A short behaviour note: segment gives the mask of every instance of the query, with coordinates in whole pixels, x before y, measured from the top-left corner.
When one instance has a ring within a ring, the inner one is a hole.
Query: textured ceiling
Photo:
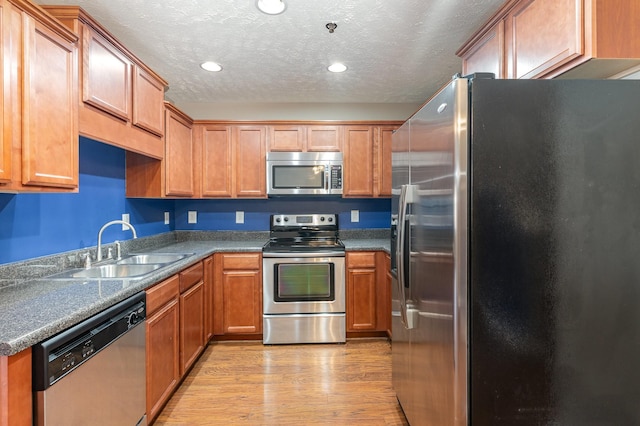
[[[271,16],[260,13],[255,6],[255,0],[35,0],[41,4],[78,4],[102,24],[137,56],[169,82],[167,98],[177,103],[186,102],[218,103],[222,102],[421,103],[462,68],[454,52],[501,6],[504,0],[289,0],[287,10],[281,15]],[[225,68],[220,73],[208,73],[198,66],[205,60],[217,61]],[[330,73],[325,68],[334,61],[342,62],[350,68],[343,74]],[[336,22],[338,26],[332,35],[324,26],[329,22]]]

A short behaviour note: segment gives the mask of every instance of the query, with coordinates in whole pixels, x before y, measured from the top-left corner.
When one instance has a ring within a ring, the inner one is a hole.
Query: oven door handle
[[[325,251],[323,252],[288,252],[284,253],[278,252],[263,252],[263,258],[306,258],[339,257],[345,257],[345,251]]]

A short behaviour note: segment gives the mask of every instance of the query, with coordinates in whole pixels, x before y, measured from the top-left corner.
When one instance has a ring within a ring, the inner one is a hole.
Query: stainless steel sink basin
[[[79,278],[92,278],[96,279],[101,278],[123,279],[140,277],[150,273],[163,266],[160,264],[131,265],[113,264],[108,264],[106,265],[95,266],[88,269],[76,269],[64,272],[54,275],[48,278],[66,279]]]
[[[135,265],[158,264],[165,264],[175,262],[179,260],[183,259],[189,255],[187,254],[180,254],[158,253],[151,253],[149,254],[138,254],[129,256],[122,259],[116,262],[117,264],[122,265]]]
[[[96,266],[91,268],[78,271],[71,273],[70,277],[77,278],[128,278],[142,276],[154,271],[154,270],[159,269],[161,265],[156,264],[138,265],[130,265],[111,264],[107,265]]]

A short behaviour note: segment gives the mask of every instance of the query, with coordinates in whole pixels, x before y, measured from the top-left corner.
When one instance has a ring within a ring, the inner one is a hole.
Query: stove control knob
[[[277,217],[275,221],[278,223],[282,222],[281,221],[281,219],[279,216],[278,219]]]
[[[325,221],[325,217],[323,216],[321,216],[320,219],[321,222],[324,222]]]
[[[289,220],[289,218],[285,216],[284,219],[285,222],[288,222]]]
[[[332,222],[333,220],[332,216],[331,218],[330,216],[328,219],[328,222]]]

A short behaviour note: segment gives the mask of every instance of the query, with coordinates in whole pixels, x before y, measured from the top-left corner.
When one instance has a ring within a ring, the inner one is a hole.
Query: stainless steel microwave
[[[343,158],[342,153],[334,152],[268,152],[266,159],[267,166],[266,170],[267,194],[271,196],[294,195],[341,195],[343,191]]]

